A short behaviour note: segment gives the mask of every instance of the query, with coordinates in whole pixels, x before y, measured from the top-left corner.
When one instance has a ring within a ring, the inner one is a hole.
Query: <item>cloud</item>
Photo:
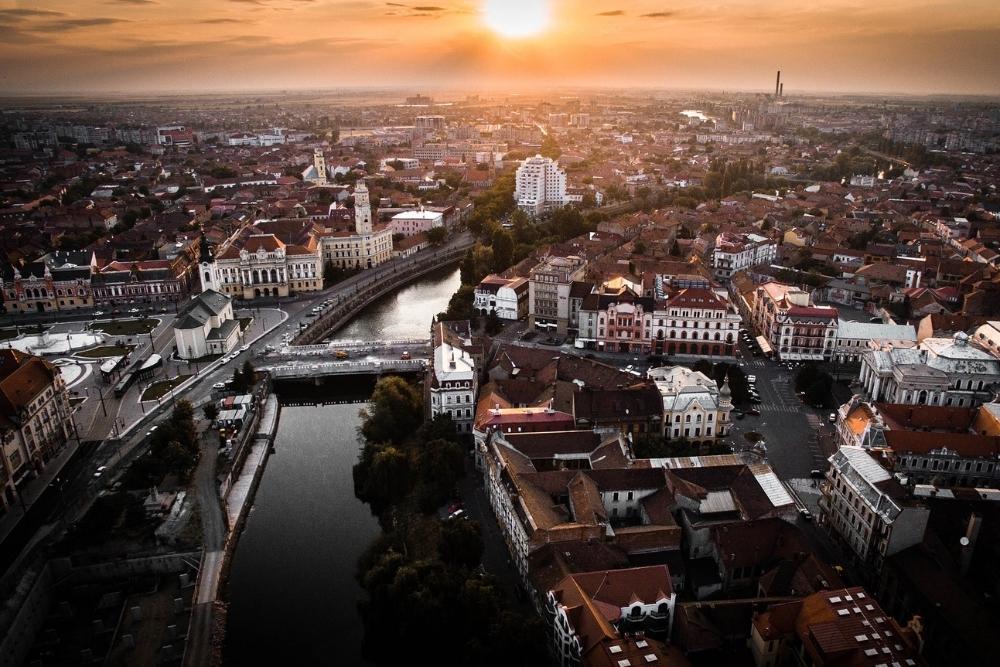
[[[607,11],[597,13],[596,15],[606,17],[622,16],[626,13],[622,10],[613,10]]]
[[[63,12],[51,10],[22,8],[11,8],[9,9],[0,9],[0,20],[9,19],[19,20],[23,18],[38,17],[66,16]]]
[[[111,25],[129,22],[122,19],[110,18],[92,18],[88,19],[63,19],[41,24],[31,26],[28,30],[38,32],[58,32],[80,28]]]
[[[434,12],[445,11],[445,7],[435,6],[414,6],[413,9],[419,12]]]
[[[203,19],[196,22],[200,24],[216,25],[225,24],[243,24],[254,23],[251,20],[234,18],[214,18],[210,19]]]
[[[674,16],[677,12],[667,11],[661,11],[639,15],[643,18],[668,18]]]
[[[120,5],[153,5],[160,4],[155,0],[105,0],[105,4]]]

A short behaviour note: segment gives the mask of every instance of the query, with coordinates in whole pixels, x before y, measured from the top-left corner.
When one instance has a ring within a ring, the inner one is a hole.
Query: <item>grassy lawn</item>
[[[74,407],[88,400],[84,397],[71,397],[69,400],[72,407]]]
[[[183,382],[192,375],[180,375],[167,380],[163,380],[153,383],[146,388],[141,397],[141,401],[150,401],[157,400],[167,394],[170,390]]]
[[[103,358],[119,356],[123,356],[131,352],[135,346],[126,345],[122,346],[112,345],[114,346],[102,346],[81,352],[76,353],[76,357],[91,358]]]
[[[250,326],[253,321],[253,317],[247,317],[245,318],[238,318],[239,324],[240,322],[241,331],[245,331]]]
[[[189,364],[201,364],[210,363],[220,358],[225,355],[219,354],[214,354],[210,355],[207,355],[199,358],[186,360]]]
[[[155,329],[161,320],[152,318],[129,320],[115,320],[92,323],[92,329],[103,331],[108,334],[113,336],[147,334]]]

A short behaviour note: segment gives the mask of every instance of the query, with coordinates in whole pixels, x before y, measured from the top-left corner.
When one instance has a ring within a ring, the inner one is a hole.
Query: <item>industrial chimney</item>
[[[776,99],[780,95],[781,80],[781,71],[778,69],[776,77],[775,94]]]
[[[779,87],[779,97],[782,97],[783,99],[783,82],[782,82]]]

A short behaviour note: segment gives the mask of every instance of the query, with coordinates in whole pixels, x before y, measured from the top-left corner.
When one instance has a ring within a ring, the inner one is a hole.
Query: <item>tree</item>
[[[203,409],[203,413],[206,419],[210,421],[214,421],[217,417],[219,412],[217,405],[213,402],[209,402],[204,405]]]
[[[513,263],[514,245],[514,239],[510,232],[502,228],[498,228],[494,233],[492,239],[492,269],[494,273],[499,273],[507,269]]]
[[[446,565],[462,567],[469,569],[475,568],[479,563],[482,555],[483,545],[478,522],[464,519],[447,519],[441,522],[439,550],[441,559]]]
[[[495,307],[489,311],[486,321],[485,328],[487,334],[492,335],[499,333],[502,329],[503,325],[497,313]]]
[[[446,229],[443,227],[434,227],[426,232],[429,242],[435,245],[440,245],[446,239],[447,233]]]
[[[453,440],[436,439],[425,443],[416,451],[416,475],[418,487],[418,505],[424,513],[431,513],[444,504],[453,494],[455,484],[464,475],[464,460],[462,448]]]
[[[391,376],[380,379],[376,385],[369,405],[361,411],[361,433],[369,443],[399,443],[403,441],[417,429],[422,420],[422,398],[415,388],[400,377]]]
[[[550,131],[544,138],[539,152],[542,156],[550,158],[554,160],[559,158],[562,153],[561,148]]]
[[[453,295],[449,301],[448,307],[444,315],[446,320],[460,320],[471,319],[475,317],[473,306],[475,287],[472,285],[463,284],[459,288]]]

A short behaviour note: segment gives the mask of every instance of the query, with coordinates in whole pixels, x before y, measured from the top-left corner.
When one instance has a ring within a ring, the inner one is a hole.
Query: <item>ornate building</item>
[[[286,245],[273,234],[256,234],[247,238],[242,248],[232,245],[219,256],[214,263],[214,268],[207,271],[209,278],[206,285],[205,268],[201,268],[203,287],[214,288],[230,297],[247,300],[262,297],[285,297],[293,293],[317,291],[323,287],[323,266],[316,238],[309,238],[308,245]],[[203,260],[202,267],[207,265]]]
[[[73,431],[72,413],[65,384],[58,368],[41,358],[10,349],[0,350],[0,514],[17,501],[20,486],[41,473],[47,463],[70,437]]]
[[[20,266],[5,264],[0,267],[0,291],[8,313],[29,313],[73,310],[93,307],[94,301],[90,277],[98,265],[94,253],[89,251],[54,251],[33,262]]]
[[[354,195],[355,202],[354,211],[355,218],[353,231],[346,228],[328,227],[319,234],[323,261],[339,269],[361,269],[372,268],[390,260],[393,252],[392,229],[387,225],[382,224],[374,225],[373,221],[368,189],[363,181],[359,181],[355,188]]]

